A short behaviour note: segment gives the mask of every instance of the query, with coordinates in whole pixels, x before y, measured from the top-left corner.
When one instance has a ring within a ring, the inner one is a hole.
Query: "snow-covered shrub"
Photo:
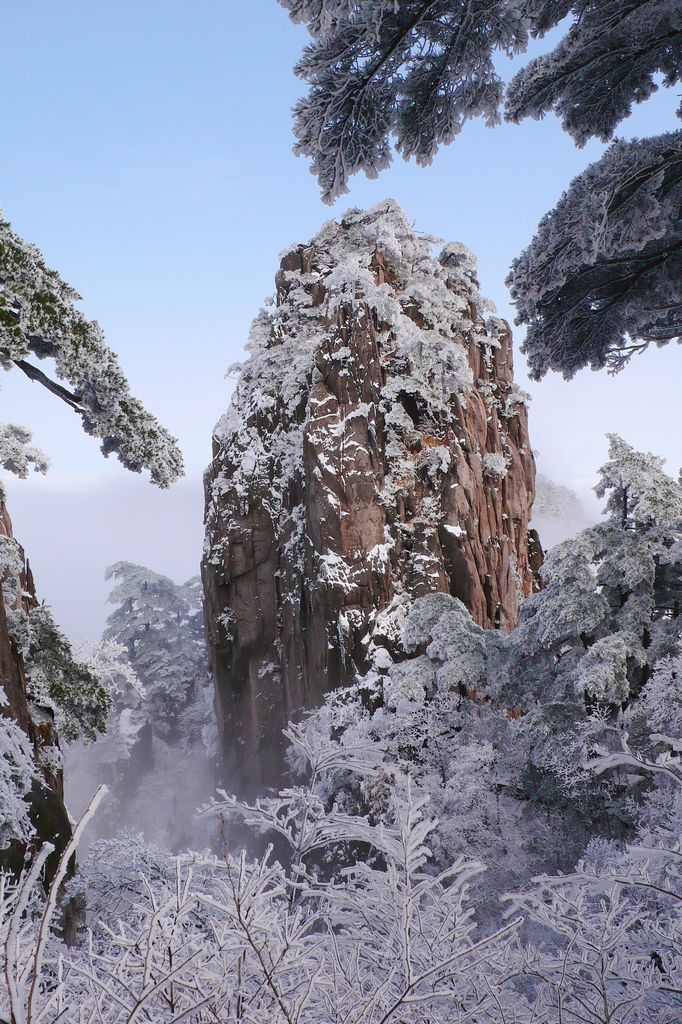
[[[502,479],[507,475],[508,467],[507,460],[502,452],[485,453],[482,460],[484,471],[492,477]]]
[[[651,775],[659,782],[646,798],[634,842],[626,845],[601,839],[593,840],[574,870],[564,875],[538,877],[527,891],[504,897],[512,914],[524,914],[527,934],[543,937],[536,947],[528,945],[523,952],[523,973],[534,980],[541,1019],[597,1024],[672,1024],[682,1013],[682,874],[680,867],[680,813],[682,809],[682,773],[679,756],[662,753],[654,762],[632,752],[623,737],[621,751],[597,757],[592,767],[599,772],[626,770],[640,776]],[[682,749],[681,740],[670,740],[672,747]]]
[[[27,478],[31,465],[36,472],[44,473],[48,471],[49,461],[42,451],[31,444],[32,436],[30,431],[25,427],[10,423],[0,424],[0,467],[22,478]]]
[[[633,788],[621,774],[597,774],[588,766],[599,751],[619,749],[622,728],[630,729],[645,753],[659,753],[680,715],[679,672],[682,489],[663,472],[660,459],[638,453],[614,436],[598,490],[608,496],[605,522],[552,549],[542,570],[544,588],[524,602],[519,625],[511,634],[479,628],[459,600],[438,592],[392,610],[391,653],[383,647],[375,629],[372,670],[348,689],[331,694],[321,708],[309,717],[305,728],[335,744],[374,752],[386,777],[408,772],[419,792],[428,795],[441,824],[432,841],[436,863],[443,864],[462,852],[490,861],[491,869],[477,883],[479,897],[493,914],[499,890],[524,884],[532,874],[570,867],[594,836],[625,840],[637,826],[648,783]],[[354,775],[338,772],[319,795],[357,813],[380,815],[385,808],[382,786],[360,785]]]
[[[31,611],[27,618],[29,637],[25,657],[29,697],[33,703],[53,709],[59,736],[66,742],[82,737],[88,742],[104,731],[107,715],[111,706],[110,697],[91,667],[75,659],[70,643],[54,621],[49,606],[41,605]]]
[[[270,849],[253,860],[246,854],[169,856],[131,836],[97,845],[69,890],[86,898],[93,928],[68,950],[50,930],[57,906],[57,888],[74,844],[64,854],[58,877],[45,898],[38,883],[48,845],[16,886],[0,877],[0,956],[7,985],[0,989],[0,1013],[21,1024],[79,1024],[88,1018],[106,1024],[148,1020],[158,1024],[238,1024],[342,1024],[675,1024],[682,1008],[682,895],[679,842],[656,831],[677,826],[682,795],[682,772],[676,755],[645,761],[627,748],[603,756],[592,766],[596,772],[617,772],[623,767],[657,778],[679,811],[671,815],[669,799],[647,798],[649,821],[641,825],[634,845],[594,840],[573,872],[543,876],[506,898],[507,918],[495,928],[480,930],[472,885],[485,866],[465,855],[436,871],[429,853],[442,825],[431,816],[428,801],[405,776],[389,780],[370,750],[339,747],[308,727],[289,731],[298,761],[308,766],[308,782],[248,807],[222,795],[205,813],[238,817],[282,840],[288,857],[278,864]],[[355,773],[369,785],[384,785],[387,810],[381,822],[348,813],[320,798],[338,773]]]
[[[257,860],[239,856],[178,858],[160,864],[155,854],[124,868],[126,906],[121,906],[117,884],[97,928],[81,946],[68,950],[48,933],[57,897],[53,886],[42,908],[35,892],[41,857],[16,890],[0,890],[0,940],[8,989],[0,991],[0,1011],[23,1024],[60,1020],[67,1024],[89,1018],[108,1024],[147,1020],[165,1024],[183,1021],[253,1024],[325,1024],[334,1020],[357,1024],[421,1024],[426,1017],[434,1022],[475,1020],[495,1024],[501,1011],[514,1021],[526,1002],[508,981],[512,937],[519,922],[509,922],[492,934],[478,934],[468,900],[468,883],[483,867],[462,857],[439,874],[426,872],[429,837],[437,826],[408,785],[392,793],[390,817],[380,828],[334,814],[328,830],[318,821],[318,849],[362,836],[382,862],[381,868],[360,863],[331,882],[307,873],[299,860],[289,871],[273,860],[271,850]],[[299,821],[293,832],[305,836],[306,799],[291,814]],[[131,867],[152,867],[150,874],[130,883]],[[121,879],[121,870],[104,868],[105,878]],[[317,751],[317,773],[327,771]],[[106,884],[97,886],[96,899],[106,892]],[[25,912],[33,899],[34,914]]]
[[[32,594],[25,590],[27,584],[26,569],[22,549],[14,538],[3,536],[0,540],[0,578],[8,632],[23,660],[26,679],[26,690],[31,712],[36,716],[47,714],[53,717],[59,737],[69,742],[81,736],[87,743],[102,731],[111,704],[110,697],[95,671],[75,654],[68,640],[55,622],[50,607],[45,604],[37,604]]]
[[[69,742],[81,737],[87,743],[104,731],[107,715],[111,706],[109,695],[97,676],[88,665],[75,657],[70,643],[54,620],[50,606],[43,604],[27,608],[17,597],[21,598],[19,575],[15,577],[6,577],[4,585],[8,630],[23,658],[26,675],[27,694],[34,714],[47,713],[53,717],[61,740]]]

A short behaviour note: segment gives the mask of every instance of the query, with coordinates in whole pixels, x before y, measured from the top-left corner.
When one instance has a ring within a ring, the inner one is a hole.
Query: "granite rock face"
[[[282,777],[282,727],[301,709],[316,706],[327,691],[350,682],[356,673],[397,655],[400,618],[410,600],[434,590],[460,597],[480,625],[508,630],[516,624],[521,599],[533,591],[542,552],[528,529],[535,485],[535,465],[529,442],[524,395],[514,386],[511,333],[506,322],[485,315],[473,257],[461,244],[448,245],[434,258],[434,239],[416,236],[399,207],[390,201],[370,211],[352,211],[339,223],[329,222],[310,243],[293,247],[282,255],[273,307],[262,311],[251,330],[250,352],[228,411],[215,429],[213,459],[206,476],[206,544],[203,568],[207,631],[215,678],[225,777],[233,788],[247,796]]]
[[[8,627],[8,613],[4,601],[0,599],[0,685],[4,691],[5,703],[0,706],[0,713],[16,722],[28,739],[37,769],[37,779],[28,797],[30,816],[34,831],[33,843],[38,847],[47,840],[54,845],[56,851],[48,858],[46,873],[48,881],[55,869],[60,853],[71,837],[71,825],[64,801],[63,771],[52,758],[43,758],[43,752],[58,750],[59,744],[53,717],[47,708],[38,708],[30,702],[27,693],[24,659]],[[19,584],[14,608],[21,609],[29,615],[38,605],[34,580],[23,550],[14,540],[12,524],[3,498],[0,494],[0,537],[12,542],[13,549],[17,551],[24,567],[19,576]],[[16,872],[20,871],[25,851],[23,845],[17,842],[0,852],[0,867]]]

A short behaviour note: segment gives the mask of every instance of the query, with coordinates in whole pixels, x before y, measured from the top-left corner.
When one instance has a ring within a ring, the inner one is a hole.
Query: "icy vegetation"
[[[40,793],[44,786],[60,793],[63,762],[61,743],[82,738],[89,742],[103,732],[110,707],[110,698],[97,673],[75,654],[67,638],[55,623],[50,607],[37,602],[22,548],[12,536],[4,507],[0,505],[0,571],[2,608],[0,612],[12,656],[20,666],[23,707],[17,715],[17,703],[3,687],[13,685],[12,666],[5,663],[3,683],[0,690],[0,861],[4,851],[35,837],[46,804]]]
[[[18,369],[80,414],[85,431],[101,439],[103,455],[115,453],[126,468],[135,472],[148,469],[153,483],[166,488],[183,473],[183,461],[175,440],[131,393],[115,353],[107,346],[100,325],[86,319],[76,306],[80,296],[46,265],[39,250],[19,237],[0,211],[0,362],[5,370]],[[46,468],[45,455],[30,444],[31,434],[27,429],[13,424],[0,424],[0,466],[25,477],[30,465],[43,473]],[[53,359],[57,377],[69,387],[52,380],[32,360]]]
[[[518,311],[517,322],[529,325],[522,349],[527,355],[532,377],[540,378],[550,369],[562,372],[568,379],[584,366],[617,372],[636,352],[677,339],[682,332],[680,274],[682,130],[647,139],[614,142],[601,159],[576,178],[552,211],[544,217],[530,246],[514,262],[507,282]]]
[[[401,155],[427,165],[442,145],[452,144],[468,120],[482,116],[489,125],[500,123],[503,113],[512,122],[554,111],[579,146],[592,137],[608,141],[622,119],[658,88],[659,76],[669,88],[680,80],[680,11],[672,0],[479,0],[474,18],[467,0],[278,0],[294,21],[305,24],[312,39],[294,70],[311,88],[293,109],[297,152],[309,156],[327,202],[348,190],[348,178],[362,169],[372,178],[391,163],[391,140]],[[565,31],[551,50],[522,66],[507,89],[499,72],[498,53],[511,57],[526,51],[532,37],[539,38],[558,26]]]
[[[289,867],[274,860],[271,848],[260,859],[228,852],[171,858],[156,848],[117,842],[99,845],[69,891],[85,895],[99,912],[83,942],[67,950],[50,931],[65,860],[45,901],[36,883],[46,848],[17,888],[6,879],[0,891],[0,932],[7,983],[0,1008],[13,1022],[79,1022],[90,1019],[109,1024],[147,1020],[159,1024],[224,1022],[296,1024],[466,1024],[674,1024],[682,1007],[682,901],[677,848],[648,825],[647,818],[661,819],[661,802],[679,820],[682,778],[678,758],[649,763],[623,750],[619,758],[642,783],[666,773],[668,778],[644,799],[637,844],[595,843],[571,874],[539,877],[518,894],[504,896],[505,919],[495,928],[477,928],[471,885],[484,872],[484,864],[463,856],[435,871],[429,849],[439,824],[407,778],[380,779],[368,754],[335,748],[292,731],[297,758],[305,762],[311,782],[251,810],[227,800],[210,808],[208,813],[239,813],[279,837]],[[339,773],[385,789],[387,809],[380,823],[330,807],[321,796]],[[595,772],[617,772],[618,757],[597,761]],[[336,876],[328,870],[345,847],[346,868]]]
[[[222,838],[214,852],[172,854],[131,833],[94,843],[75,878],[61,891],[70,849],[45,896],[39,877],[50,847],[43,847],[18,883],[7,876],[0,885],[0,929],[6,984],[0,1009],[11,1022],[223,1022],[308,1024],[676,1024],[682,1012],[682,894],[679,865],[682,818],[680,599],[682,595],[682,489],[654,455],[638,453],[614,434],[597,490],[605,500],[605,520],[551,551],[543,569],[544,589],[525,600],[519,625],[512,633],[481,629],[458,600],[438,592],[389,610],[383,628],[402,647],[399,659],[377,646],[373,669],[288,730],[292,784],[249,805],[221,791],[199,812],[200,820],[219,822]],[[187,703],[186,666],[193,665],[192,586],[178,587],[148,571],[122,562],[112,570],[118,582],[108,641],[89,655],[110,693],[151,697],[149,723],[161,733],[173,715],[151,666],[159,666],[172,702]],[[52,929],[64,899],[84,908],[74,946],[67,948]],[[19,777],[11,806],[22,798]]]
[[[3,715],[0,718],[0,806],[2,810],[2,816],[0,820],[0,850],[5,849],[13,843],[26,841],[33,835],[33,828],[30,821],[28,804],[25,799],[30,792],[37,777],[32,751],[26,735],[14,721]],[[0,690],[0,709],[5,708],[6,704],[4,693]]]
[[[70,643],[55,623],[49,606],[37,603],[32,594],[24,589],[26,582],[23,553],[14,538],[1,537],[4,555],[12,554],[12,561],[4,565],[2,591],[9,634],[22,657],[25,669],[27,695],[38,716],[41,711],[54,718],[60,735],[67,741],[81,736],[90,741],[104,730],[104,721],[109,709],[109,699],[97,676],[82,662],[75,658]]]
[[[66,752],[67,801],[71,810],[79,813],[86,806],[96,784],[107,784],[110,794],[104,810],[95,823],[94,834],[100,837],[125,829],[144,833],[146,839],[175,852],[197,842],[202,831],[192,819],[197,806],[208,798],[214,786],[216,733],[212,683],[207,670],[200,583],[196,578],[181,585],[142,566],[121,562],[111,566],[106,574],[116,582],[109,599],[116,607],[108,618],[103,640],[82,648],[78,655],[103,684],[111,702],[102,737],[95,743],[71,743]]]
[[[678,0],[477,0],[475,7],[467,0],[278,0],[295,22],[305,23],[311,38],[294,70],[310,87],[294,109],[295,151],[309,157],[327,203],[348,190],[348,179],[360,170],[374,178],[392,162],[392,141],[401,155],[428,165],[442,145],[452,144],[468,120],[483,117],[488,125],[556,114],[579,147],[596,138],[613,145],[573,181],[555,208],[544,217],[532,242],[512,266],[509,282],[521,322],[529,325],[524,347],[533,376],[540,378],[551,368],[571,378],[583,365],[619,371],[635,351],[676,340],[681,334],[680,227],[682,131],[677,130],[648,139],[613,139],[621,121],[662,86],[673,89],[682,79],[682,16]],[[530,40],[544,37],[554,29],[551,48],[522,66],[507,87],[500,76],[499,55],[514,56],[527,50]]]

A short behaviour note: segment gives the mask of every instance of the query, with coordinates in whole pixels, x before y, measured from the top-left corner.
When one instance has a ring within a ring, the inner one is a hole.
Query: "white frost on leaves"
[[[4,582],[13,581],[15,584],[24,569],[24,561],[20,545],[13,537],[9,537],[4,535],[0,535],[0,579]]]
[[[51,774],[55,775],[64,768],[64,757],[59,747],[53,744],[42,746],[39,752],[39,764],[41,768]]]
[[[49,467],[49,459],[41,450],[31,444],[32,436],[31,431],[20,425],[9,423],[1,423],[0,428],[0,466],[7,471],[12,473],[23,479],[27,477],[31,467],[37,472],[45,474]]]
[[[507,394],[501,404],[500,413],[505,419],[510,419],[518,414],[519,408],[531,401],[531,397],[529,393],[513,385],[511,389]]]
[[[26,841],[31,834],[32,828],[29,818],[29,807],[26,799],[37,777],[29,741],[25,734],[13,720],[0,715],[0,806],[2,810],[0,817],[0,850],[4,849],[12,843]],[[6,705],[6,695],[0,686],[0,706]]]
[[[107,639],[98,641],[85,641],[75,648],[74,653],[77,659],[93,673],[112,699],[122,696],[129,688],[143,698],[146,694],[145,689],[129,660],[128,651],[125,645],[113,639]]]
[[[484,455],[482,460],[484,471],[492,476],[502,479],[507,475],[508,468],[508,464],[507,460],[502,452],[492,452]]]
[[[207,671],[201,586],[197,577],[180,584],[145,567],[119,561],[106,572],[115,582],[109,600],[114,606],[102,641],[88,644],[78,652],[110,696],[105,735],[92,744],[74,743],[67,748],[66,782],[69,807],[83,802],[98,782],[110,786],[113,809],[96,827],[100,834],[125,828],[143,829],[147,836],[175,848],[186,843],[191,832],[193,810],[212,788],[211,763],[216,751],[217,735],[212,682]]]
[[[102,329],[96,321],[89,321],[77,307],[80,297],[55,271],[47,267],[38,248],[18,237],[0,210],[0,366],[7,371],[26,364],[32,377],[41,373],[35,363],[48,357],[53,359],[56,377],[68,385],[59,394],[80,414],[85,432],[101,439],[101,449],[105,457],[115,452],[125,467],[134,472],[149,469],[153,483],[168,488],[183,472],[183,460],[175,440],[131,393],[115,353],[106,345]],[[48,467],[45,455],[30,444],[30,431],[12,424],[0,425],[0,466],[25,477],[31,464],[41,473]]]

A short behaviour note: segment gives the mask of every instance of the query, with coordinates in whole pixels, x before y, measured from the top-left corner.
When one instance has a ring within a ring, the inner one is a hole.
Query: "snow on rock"
[[[235,788],[250,792],[276,780],[281,772],[281,728],[298,709],[316,706],[327,691],[350,682],[357,671],[367,671],[380,648],[391,651],[390,628],[384,636],[381,613],[434,590],[460,597],[480,625],[510,630],[517,620],[520,598],[534,590],[539,547],[527,535],[536,478],[523,397],[513,382],[511,335],[506,322],[485,316],[487,305],[478,292],[475,257],[462,245],[450,244],[435,258],[434,239],[415,234],[398,204],[388,201],[369,211],[352,210],[339,222],[329,221],[309,244],[294,246],[282,254],[274,305],[261,311],[251,328],[250,351],[229,409],[215,429],[213,459],[206,476],[206,544],[203,568],[209,641],[215,674],[225,773]]]
[[[4,587],[16,577],[18,585],[11,601],[0,599],[0,763],[0,869],[18,873],[22,866],[28,838],[39,843],[48,841],[55,845],[55,852],[47,861],[46,878],[52,877],[59,854],[71,836],[71,825],[64,801],[63,766],[53,715],[49,709],[38,706],[32,701],[27,688],[27,668],[24,657],[7,620],[12,614],[22,612],[28,616],[39,608],[33,577],[21,547],[14,538],[11,520],[4,501],[4,496],[0,496],[0,579]]]

